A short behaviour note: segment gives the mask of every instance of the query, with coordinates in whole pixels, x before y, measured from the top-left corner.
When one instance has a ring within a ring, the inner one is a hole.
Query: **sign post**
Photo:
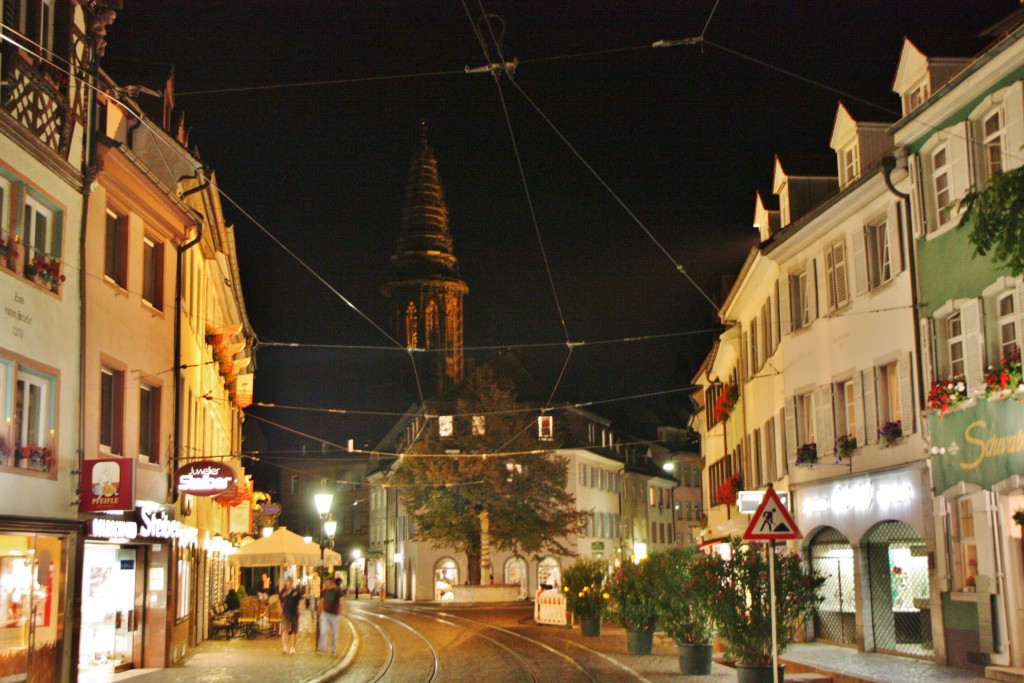
[[[803,538],[792,516],[770,483],[743,536],[745,541],[767,541],[766,551],[768,552],[770,601],[771,613],[773,681],[778,683],[778,656],[775,575],[775,540],[792,540]]]

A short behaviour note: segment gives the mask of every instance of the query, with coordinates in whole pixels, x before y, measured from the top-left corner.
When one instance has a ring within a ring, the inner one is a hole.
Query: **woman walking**
[[[281,636],[282,640],[282,653],[287,654],[295,654],[296,649],[299,619],[299,604],[302,596],[295,586],[293,578],[289,576],[279,594],[282,612]]]

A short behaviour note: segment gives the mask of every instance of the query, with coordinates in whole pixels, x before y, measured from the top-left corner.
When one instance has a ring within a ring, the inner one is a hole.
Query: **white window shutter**
[[[817,319],[819,314],[818,303],[818,286],[816,260],[812,259],[807,267],[807,295],[810,300],[809,310],[810,310],[808,323],[812,322]]]
[[[829,309],[838,308],[837,295],[835,285],[835,268],[833,254],[833,249],[831,246],[825,249],[824,256],[824,261],[826,281],[827,304]]]
[[[786,274],[777,285],[778,301],[778,321],[780,332],[780,336],[789,334],[791,326],[791,320],[792,314],[790,306],[790,298],[791,278]]]
[[[995,592],[996,586],[995,579],[997,575],[997,568],[995,562],[995,551],[993,535],[993,518],[994,506],[992,500],[992,491],[982,490],[968,496],[971,501],[974,520],[974,536],[977,553],[977,568],[979,576],[987,576],[990,580],[991,591]],[[979,591],[983,587],[979,586]]]
[[[1007,89],[1003,104],[1003,109],[1005,117],[1006,145],[1007,149],[1015,149],[1014,145],[1018,145],[1024,141],[1024,84],[1018,80]],[[1008,154],[1007,159],[1006,170],[1011,170],[1021,166],[1022,162],[1018,154]]]
[[[903,271],[902,232],[902,221],[905,214],[904,210],[905,202],[901,200],[888,205],[886,215],[886,235],[890,256],[890,260],[893,277]]]
[[[908,352],[900,356],[897,363],[902,419],[902,430],[905,435],[915,431],[915,420],[912,372],[912,355]]]
[[[929,318],[921,318],[919,322],[920,330],[920,350],[922,370],[922,383],[926,393],[930,390],[932,384],[935,380],[934,373],[934,361],[932,352],[933,346],[933,319]]]
[[[984,371],[985,366],[984,353],[984,330],[982,322],[982,307],[980,299],[970,299],[965,302],[960,310],[963,330],[965,379],[969,396],[983,390],[985,382]]]
[[[819,458],[825,457],[833,452],[834,448],[835,435],[834,410],[831,385],[821,385],[818,390],[816,400],[816,409],[817,421],[816,426],[817,452]]]
[[[790,395],[786,400],[784,420],[785,424],[785,455],[787,463],[787,470],[789,461],[795,460],[798,444],[797,445],[796,422],[796,398]]]
[[[860,296],[864,294],[868,291],[868,273],[865,243],[865,231],[863,227],[854,232],[852,243],[852,254],[854,270],[854,290],[856,295]]]
[[[854,392],[854,408],[856,424],[856,432],[855,436],[858,446],[863,446],[867,444],[869,435],[866,429],[865,418],[865,406],[863,394],[863,390],[862,373],[855,371],[853,376]]]
[[[947,156],[950,173],[950,196],[953,203],[962,198],[970,188],[973,181],[969,158],[970,125],[967,120],[950,127],[947,139]],[[960,215],[959,211],[951,210],[951,214],[955,219]]]
[[[873,368],[861,371],[861,383],[863,395],[864,417],[866,439],[864,443],[877,442],[878,422],[877,402],[875,398],[876,376],[876,370]]]
[[[925,233],[924,204],[925,191],[923,184],[922,164],[920,155],[911,155],[908,159],[908,169],[911,180],[911,195],[910,206],[912,234],[915,239],[922,237]]]
[[[849,291],[846,254],[844,241],[841,241],[834,246],[834,260],[836,296],[836,308],[841,308],[849,303]]]
[[[1015,283],[1014,298],[1014,309],[1017,315],[1016,328],[1017,341],[1018,349],[1022,351],[1021,356],[1024,357],[1024,277],[1019,277]]]
[[[940,592],[946,592],[950,590],[950,577],[948,551],[948,546],[950,542],[950,535],[948,527],[948,507],[946,499],[940,495],[933,498],[933,517],[936,536],[935,543],[935,559],[936,563],[935,576]]]

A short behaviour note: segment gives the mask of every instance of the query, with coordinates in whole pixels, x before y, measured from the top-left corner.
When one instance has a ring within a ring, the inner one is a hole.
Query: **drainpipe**
[[[194,225],[197,231],[195,238],[177,248],[176,263],[175,304],[177,309],[175,314],[173,352],[174,363],[173,404],[173,421],[175,433],[172,457],[171,488],[171,504],[176,503],[178,499],[178,490],[172,474],[180,467],[182,430],[181,423],[182,367],[181,348],[182,322],[181,307],[184,253],[199,243],[203,235],[203,221],[199,220]],[[204,166],[197,169],[193,178],[202,178],[200,184],[180,194],[182,200],[191,194],[205,190],[210,184],[208,169]],[[190,177],[184,175],[179,182]]]
[[[923,375],[923,367],[920,350],[923,344],[930,340],[921,340],[920,312],[916,257],[916,245],[910,227],[909,213],[911,195],[899,191],[892,182],[891,175],[901,160],[905,163],[907,152],[902,149],[899,160],[894,156],[887,156],[882,159],[883,176],[886,186],[890,192],[900,199],[900,210],[898,214],[900,225],[901,247],[904,233],[906,233],[908,272],[911,279],[911,287],[912,307],[914,323],[913,328],[916,354],[915,365],[919,381],[917,385],[917,404],[919,408],[924,406],[925,390],[925,379]]]

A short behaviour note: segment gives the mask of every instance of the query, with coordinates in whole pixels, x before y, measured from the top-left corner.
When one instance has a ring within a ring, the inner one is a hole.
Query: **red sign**
[[[135,508],[135,460],[130,458],[111,458],[107,459],[84,460],[81,477],[79,512],[90,513],[112,511],[129,511]]]
[[[772,486],[769,485],[761,502],[753,516],[743,536],[743,540],[790,540],[802,538],[802,535],[788,510],[782,502]]]
[[[208,496],[222,494],[233,486],[236,480],[236,474],[233,468],[221,462],[206,460],[199,460],[179,467],[175,474],[175,479],[177,487],[180,492],[200,496]]]

